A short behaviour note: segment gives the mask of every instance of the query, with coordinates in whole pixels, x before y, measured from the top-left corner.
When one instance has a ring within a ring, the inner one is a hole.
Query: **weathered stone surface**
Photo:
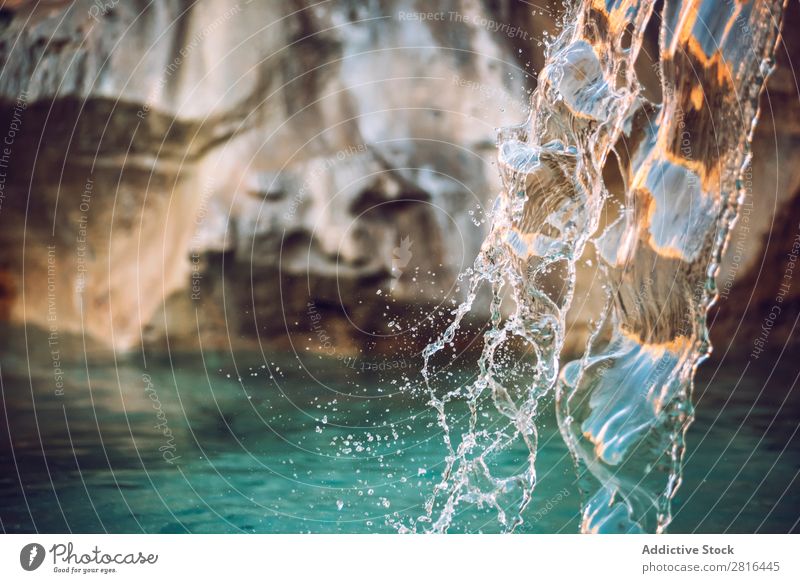
[[[431,327],[464,293],[456,289],[456,276],[471,264],[488,227],[485,212],[500,186],[494,162],[494,128],[522,121],[539,66],[543,30],[552,31],[556,13],[519,2],[484,3],[454,0],[440,3],[390,1],[379,4],[275,2],[97,2],[13,2],[1,13],[0,139],[16,124],[0,209],[0,318],[78,334],[121,350],[170,338],[175,344],[221,346],[266,342],[319,349],[325,340],[354,349],[423,344]],[[781,207],[800,186],[800,171],[790,162],[797,154],[798,94],[787,56],[800,54],[789,42],[777,73],[772,79],[754,149],[752,221],[748,232],[734,232],[731,248],[744,241],[736,270],[729,257],[719,277],[744,281],[759,264],[761,240]],[[582,348],[588,328],[580,304],[603,300],[590,264],[584,264],[567,346],[572,351]]]

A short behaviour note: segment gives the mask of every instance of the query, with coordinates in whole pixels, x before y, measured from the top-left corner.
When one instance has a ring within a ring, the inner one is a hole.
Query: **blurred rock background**
[[[93,346],[129,350],[141,345],[189,349],[267,346],[320,351],[333,344],[341,351],[419,349],[464,295],[456,277],[470,266],[487,231],[489,208],[500,186],[494,162],[495,128],[523,121],[542,60],[543,40],[555,33],[561,4],[484,0],[339,2],[80,0],[72,1],[6,2],[0,12],[0,182],[0,318],[14,326],[24,323],[64,337],[77,335]],[[800,44],[790,33],[778,49],[777,68],[764,95],[743,219],[735,228],[718,281],[725,297],[711,316],[716,349],[749,351],[782,281],[794,237],[800,233],[800,94],[793,65],[800,60]],[[588,330],[587,309],[602,301],[590,256],[582,265],[566,351],[581,350]],[[791,338],[800,298],[800,281],[790,281],[789,298],[768,342],[782,346]],[[784,30],[800,27],[799,7],[792,2]]]

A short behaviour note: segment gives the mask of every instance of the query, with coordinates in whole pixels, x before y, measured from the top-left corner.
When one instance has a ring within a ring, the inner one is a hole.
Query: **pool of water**
[[[439,479],[445,451],[438,425],[424,398],[399,389],[413,364],[402,359],[376,362],[307,356],[206,353],[183,355],[94,359],[59,363],[63,373],[63,390],[58,390],[50,358],[7,354],[1,357],[2,399],[0,415],[0,527],[6,532],[146,532],[151,533],[216,532],[395,532],[395,525],[422,515],[425,500]],[[705,366],[696,390],[698,416],[689,433],[684,483],[676,499],[673,532],[788,532],[797,530],[800,441],[797,437],[795,374],[767,369],[718,370],[713,362]],[[579,500],[573,464],[562,441],[550,406],[541,417],[538,487],[520,532],[577,532]],[[462,506],[454,522],[452,532],[497,532],[500,526],[490,509]],[[499,462],[510,470],[524,462],[526,451],[511,448]]]

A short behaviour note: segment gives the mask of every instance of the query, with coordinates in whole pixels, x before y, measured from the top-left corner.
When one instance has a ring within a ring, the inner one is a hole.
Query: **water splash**
[[[658,67],[662,98],[659,105],[646,100],[635,69],[655,0],[587,0],[569,9],[561,35],[548,47],[527,123],[499,131],[499,163],[503,187],[492,213],[492,226],[470,275],[468,295],[444,334],[424,351],[423,377],[448,450],[442,477],[414,528],[446,532],[460,504],[493,508],[507,531],[520,525],[536,484],[537,414],[542,399],[555,391],[560,430],[578,465],[584,492],[582,532],[661,532],[670,521],[670,501],[680,481],[685,431],[692,419],[691,393],[694,370],[710,350],[704,319],[716,295],[714,276],[740,197],[740,175],[749,158],[748,145],[757,115],[757,104],[777,38],[782,5],[768,0],[667,0],[662,13]],[[582,358],[559,368],[565,325],[576,282],[576,265],[589,241],[594,245],[604,274],[607,302],[593,320],[599,322]],[[490,327],[484,335],[477,379],[463,386],[441,388],[447,352],[484,283],[491,287]],[[613,151],[625,184],[625,204],[609,227],[596,235],[610,198],[602,173]],[[527,460],[515,474],[504,474],[492,466],[496,453],[522,442],[528,450]],[[466,400],[470,413],[462,420],[447,405],[455,400]],[[534,354],[523,363],[513,361],[522,345]],[[501,314],[503,300],[514,304],[509,317]],[[486,415],[486,402],[492,402],[495,415]]]

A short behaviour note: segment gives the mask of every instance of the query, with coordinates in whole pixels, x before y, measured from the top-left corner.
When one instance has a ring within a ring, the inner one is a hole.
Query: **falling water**
[[[661,103],[646,100],[636,72],[646,30],[654,13],[655,0],[586,0],[568,11],[562,32],[549,47],[526,123],[499,131],[499,165],[504,188],[492,211],[492,227],[470,274],[468,296],[441,337],[426,349],[423,376],[448,449],[443,474],[414,528],[446,532],[459,504],[493,508],[506,531],[519,526],[536,484],[537,412],[544,398],[555,394],[559,428],[577,463],[583,496],[582,532],[661,532],[671,522],[670,502],[680,482],[685,433],[693,417],[691,397],[694,370],[710,351],[705,316],[716,296],[715,273],[742,194],[740,183],[757,114],[758,98],[771,67],[771,56],[777,41],[782,5],[772,0],[667,0],[661,13],[658,63]],[[588,243],[592,244],[601,264],[607,301],[594,315],[595,328],[582,359],[558,366],[576,279],[576,265]],[[477,379],[461,386],[449,386],[441,363],[485,283],[491,288],[490,325],[484,335]],[[516,474],[501,473],[493,462],[498,452],[522,442],[529,457]],[[603,170],[612,160],[618,163],[625,189],[622,209],[612,205]],[[470,409],[465,421],[454,412],[451,403],[463,399]],[[521,345],[531,353],[524,364],[512,361]],[[617,216],[601,230],[601,217],[611,211]],[[514,303],[510,315],[502,315],[503,301]],[[486,414],[487,401],[495,415]]]

